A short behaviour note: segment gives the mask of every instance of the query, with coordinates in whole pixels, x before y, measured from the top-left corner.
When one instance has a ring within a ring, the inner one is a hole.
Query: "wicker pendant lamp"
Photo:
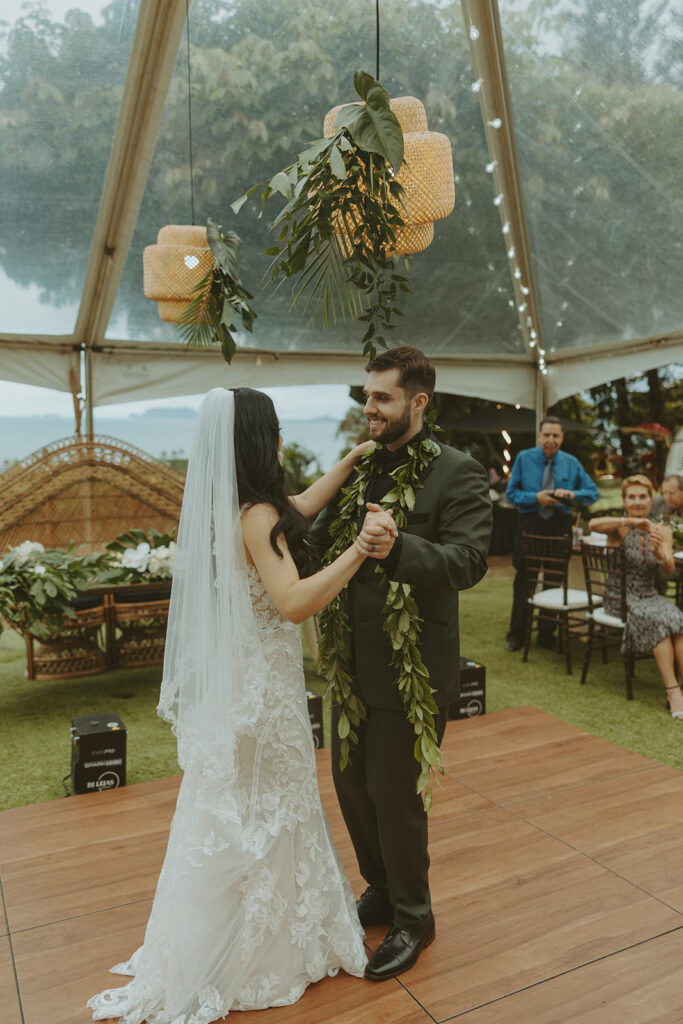
[[[390,100],[391,109],[398,121],[404,136],[404,164],[395,179],[404,187],[407,209],[406,226],[397,233],[395,252],[403,254],[417,253],[427,248],[434,237],[434,221],[448,216],[454,208],[454,176],[450,141],[446,135],[429,131],[425,108],[416,97],[399,97]],[[331,137],[334,133],[334,122],[341,105],[327,112],[324,122],[324,136]]]
[[[178,322],[186,306],[193,297],[194,289],[204,276],[213,268],[214,262],[212,251],[208,246],[206,228],[192,225],[165,225],[158,233],[157,244],[145,247],[143,254],[143,288],[145,297],[158,303],[158,311],[161,319],[168,322]]]

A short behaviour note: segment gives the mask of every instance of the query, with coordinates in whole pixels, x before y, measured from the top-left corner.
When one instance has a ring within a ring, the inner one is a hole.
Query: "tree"
[[[282,445],[281,455],[283,467],[291,494],[298,494],[305,490],[321,475],[321,468],[315,455],[295,442]]]

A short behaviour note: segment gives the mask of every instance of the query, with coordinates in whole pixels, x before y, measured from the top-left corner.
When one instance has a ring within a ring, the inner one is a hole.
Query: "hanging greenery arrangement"
[[[230,363],[236,350],[234,336],[236,332],[236,318],[240,318],[244,329],[251,332],[257,315],[249,303],[254,298],[239,281],[239,258],[241,243],[239,236],[232,230],[223,235],[221,227],[209,218],[206,231],[207,241],[214,258],[213,266],[194,287],[193,296],[179,317],[179,331],[184,341],[193,349],[203,349],[219,343],[225,361]]]
[[[271,283],[292,278],[292,307],[310,314],[313,324],[320,318],[324,328],[351,317],[364,323],[363,353],[372,359],[378,346],[388,347],[385,334],[394,329],[393,317],[404,316],[396,304],[400,293],[408,291],[409,261],[395,254],[396,233],[406,222],[405,192],[396,177],[404,158],[404,135],[391,107],[388,94],[370,74],[359,70],[354,76],[354,87],[363,102],[344,105],[336,116],[334,135],[312,143],[293,164],[248,190],[231,207],[236,214],[252,195],[261,192],[261,215],[268,199],[277,193],[287,201],[273,223],[277,242],[265,251],[272,259],[267,275]]]

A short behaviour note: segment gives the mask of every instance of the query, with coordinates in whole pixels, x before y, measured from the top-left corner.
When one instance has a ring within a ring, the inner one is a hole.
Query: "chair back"
[[[612,600],[618,599],[619,603],[618,615],[622,622],[626,621],[627,608],[626,601],[626,569],[624,544],[603,547],[583,542],[581,546],[581,555],[586,589],[589,601],[589,612],[601,604],[596,598],[603,599],[608,589]]]
[[[572,542],[571,535],[551,536],[538,535],[523,532],[522,541],[524,562],[529,589],[529,596],[533,597],[537,589],[563,588],[563,602],[567,602],[568,576],[568,566],[572,551]]]

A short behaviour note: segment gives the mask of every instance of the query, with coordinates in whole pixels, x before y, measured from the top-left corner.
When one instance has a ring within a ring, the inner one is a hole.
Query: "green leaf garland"
[[[421,618],[410,585],[389,580],[379,561],[374,570],[386,592],[383,629],[388,634],[392,649],[391,663],[405,714],[415,733],[414,755],[421,769],[416,790],[422,794],[426,811],[430,810],[432,799],[432,775],[443,771],[435,724],[438,711],[420,649]],[[355,728],[367,717],[363,702],[353,689],[348,650],[345,641],[351,626],[345,610],[345,588],[320,615],[321,635],[319,645],[318,670],[326,681],[333,703],[338,707],[338,733],[340,741],[340,769],[344,771],[358,738]],[[407,460],[391,472],[392,487],[380,502],[383,508],[391,510],[398,529],[405,527],[408,513],[415,507],[415,494],[422,486],[424,471],[440,452],[440,447],[430,436],[407,447]],[[378,448],[358,461],[353,482],[343,489],[338,512],[330,527],[332,543],[324,557],[324,564],[329,564],[353,543],[357,534],[357,523],[365,508],[367,488],[374,474]]]

